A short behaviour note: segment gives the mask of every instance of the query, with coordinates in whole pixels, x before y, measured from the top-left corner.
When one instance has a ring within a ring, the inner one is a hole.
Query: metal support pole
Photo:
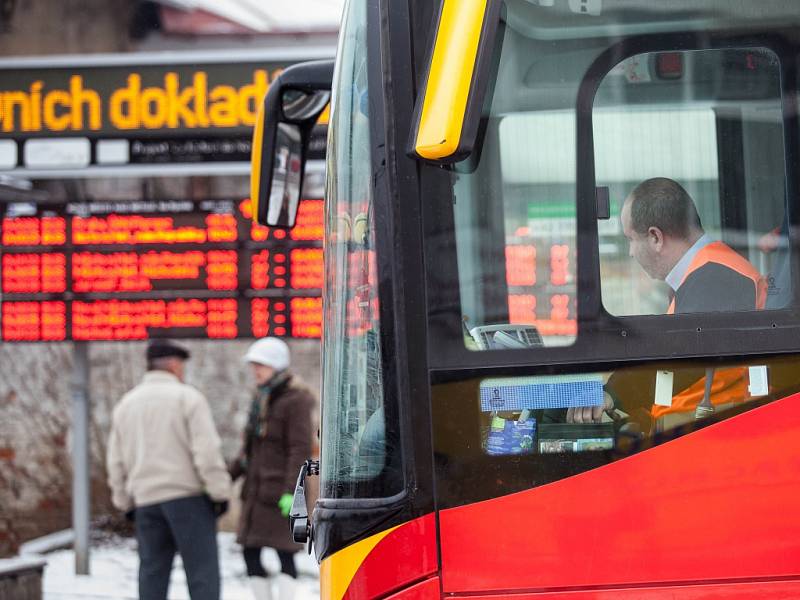
[[[89,540],[90,494],[89,419],[89,347],[87,342],[73,342],[73,370],[71,384],[73,423],[72,450],[73,474],[72,499],[72,522],[74,535],[75,565],[76,574],[89,575]]]

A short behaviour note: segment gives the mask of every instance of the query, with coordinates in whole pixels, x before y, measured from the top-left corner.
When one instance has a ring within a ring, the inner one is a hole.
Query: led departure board
[[[0,339],[7,342],[82,340],[139,340],[157,337],[226,339],[272,335],[283,337],[316,338],[321,336],[322,240],[322,200],[304,200],[300,205],[296,228],[289,232],[253,225],[248,199],[106,202],[98,201],[57,204],[12,203],[0,206]]]

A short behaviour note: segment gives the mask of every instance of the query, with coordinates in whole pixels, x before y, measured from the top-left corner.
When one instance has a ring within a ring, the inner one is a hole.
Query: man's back
[[[766,297],[765,283],[760,274],[748,261],[722,242],[712,242],[697,253],[675,294],[674,305],[670,311],[675,313],[728,312],[754,310],[763,308]]]
[[[109,474],[114,494],[114,504],[125,511],[132,505],[141,506],[182,497],[206,493],[213,498],[227,499],[230,483],[220,451],[220,442],[206,400],[198,390],[181,382],[172,374],[159,370],[147,372],[141,384],[126,394],[114,410],[112,432],[109,448]]]

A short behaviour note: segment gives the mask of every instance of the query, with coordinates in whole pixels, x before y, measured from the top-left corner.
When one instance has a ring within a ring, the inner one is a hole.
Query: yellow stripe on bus
[[[261,160],[262,162],[263,136],[265,114],[264,101],[262,100],[260,104],[254,129],[251,153],[251,170],[250,189],[252,216],[253,222],[258,223],[258,217],[260,182],[262,167]]]
[[[489,0],[443,0],[442,11],[434,45],[415,146],[416,153],[423,158],[432,159],[445,158],[455,153],[459,145],[471,83],[476,61],[482,28]]]
[[[320,594],[321,600],[341,600],[344,596],[358,569],[375,546],[388,535],[398,527],[393,527],[363,540],[345,548],[323,560],[320,566]]]

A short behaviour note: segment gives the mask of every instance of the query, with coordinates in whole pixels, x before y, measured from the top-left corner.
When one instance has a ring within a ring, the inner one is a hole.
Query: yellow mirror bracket
[[[499,18],[499,0],[443,0],[427,74],[420,96],[417,100],[417,125],[413,134],[412,153],[427,160],[454,160],[473,143],[477,125],[469,122],[481,108],[490,64],[485,55],[493,51],[494,36]]]

